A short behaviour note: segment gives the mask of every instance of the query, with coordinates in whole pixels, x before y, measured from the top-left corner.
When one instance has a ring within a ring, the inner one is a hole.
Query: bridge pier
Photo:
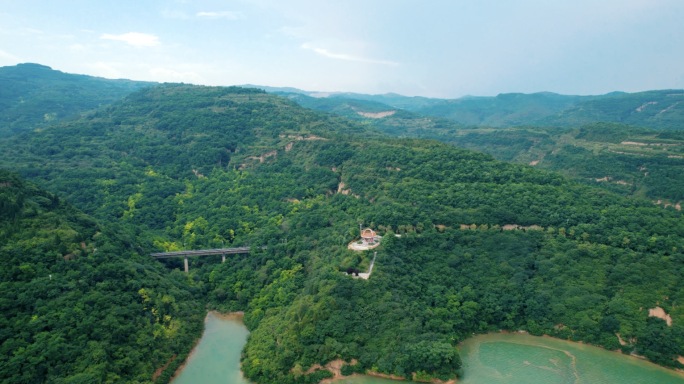
[[[225,263],[226,255],[237,254],[246,254],[250,252],[250,247],[238,247],[234,248],[207,249],[201,250],[189,250],[155,253],[149,254],[156,259],[177,258],[184,258],[184,269],[186,273],[189,273],[189,257],[199,256],[220,255],[222,256],[222,263]]]

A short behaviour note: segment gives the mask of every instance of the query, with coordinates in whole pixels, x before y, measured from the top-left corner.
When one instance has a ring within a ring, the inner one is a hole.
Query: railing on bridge
[[[222,255],[222,262],[225,262],[225,256],[228,254],[242,254],[250,252],[250,247],[238,247],[236,248],[222,248],[216,249],[194,250],[176,251],[170,252],[152,253],[151,256],[157,259],[175,258],[182,257],[184,258],[184,262],[185,272],[188,273],[189,269],[188,257],[206,256],[215,255]]]

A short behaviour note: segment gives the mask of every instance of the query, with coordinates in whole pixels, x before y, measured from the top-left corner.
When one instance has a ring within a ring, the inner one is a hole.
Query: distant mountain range
[[[267,92],[287,97],[305,107],[358,119],[399,118],[406,124],[406,120],[423,120],[423,123],[411,122],[413,126],[422,126],[425,118],[440,119],[463,126],[516,127],[524,126],[573,127],[596,122],[610,122],[657,129],[680,129],[684,120],[684,90],[657,90],[634,93],[616,92],[594,96],[561,95],[549,92],[500,94],[492,97],[468,96],[455,99],[444,99],[421,97],[410,97],[392,93],[377,95],[342,92],[325,92],[307,91],[290,87],[273,87],[247,84],[242,87],[263,89]],[[86,111],[114,102],[139,89],[157,83],[126,80],[113,80],[83,75],[68,74],[40,64],[25,63],[14,66],[0,67],[0,136],[35,128],[51,122],[77,116]]]
[[[440,99],[420,97],[409,97],[395,94],[369,95],[350,93],[328,93],[304,91],[293,88],[282,88],[245,85],[263,89],[267,92],[286,96],[309,108],[349,115],[376,112],[402,110],[423,116],[448,119],[461,125],[470,126],[510,127],[521,126],[551,126],[568,127],[597,122],[612,122],[658,129],[679,129],[684,118],[684,90],[657,90],[634,93],[614,92],[603,95],[591,96],[562,95],[549,92],[527,94],[519,93],[500,94],[492,97],[480,97],[468,96],[456,99]]]

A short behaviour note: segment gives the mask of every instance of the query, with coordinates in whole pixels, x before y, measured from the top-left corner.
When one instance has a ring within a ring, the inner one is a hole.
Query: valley
[[[254,383],[319,383],[332,373],[309,368],[338,360],[359,362],[339,368],[346,374],[372,372],[408,378],[450,380],[462,373],[463,364],[457,346],[477,334],[521,330],[640,355],[655,363],[672,368],[684,368],[678,358],[684,355],[684,289],[680,283],[684,270],[684,219],[679,209],[682,139],[677,129],[636,128],[615,123],[598,122],[566,127],[461,127],[455,122],[402,109],[393,114],[354,117],[305,108],[293,99],[250,88],[161,84],[141,88],[82,115],[33,129],[14,130],[0,140],[0,254],[3,261],[0,377],[7,382],[168,382],[200,336],[206,311],[241,312],[250,335],[240,357],[244,376]],[[193,259],[187,275],[181,259],[153,260],[150,253],[249,246],[251,253]],[[358,239],[360,226],[372,229],[383,239],[378,248],[353,252],[347,245]],[[372,262],[372,277],[356,280],[344,272],[350,269],[368,271]],[[672,322],[648,314],[656,306],[669,315]],[[364,113],[379,113],[390,110],[378,105]]]

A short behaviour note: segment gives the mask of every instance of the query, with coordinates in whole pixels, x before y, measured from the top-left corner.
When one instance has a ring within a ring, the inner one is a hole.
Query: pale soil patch
[[[394,115],[397,112],[394,110],[390,111],[386,111],[374,113],[370,112],[366,112],[356,111],[357,114],[361,116],[369,118],[378,119]]]
[[[305,136],[299,135],[288,135],[282,134],[278,137],[283,138],[293,139],[296,141],[302,141],[323,140],[328,140],[328,139],[314,135]],[[294,145],[294,142],[288,142],[285,147],[285,151],[287,152],[291,151]]]
[[[677,211],[681,211],[682,207],[681,206],[681,202],[673,203],[665,201],[659,199],[659,200],[654,201],[654,204],[658,205],[662,205],[665,208],[673,206]]]
[[[164,365],[156,370],[153,374],[152,379],[154,381],[158,379],[161,375],[176,358],[177,356],[175,353]]]
[[[262,163],[267,159],[271,157],[276,157],[277,155],[277,151],[275,150],[271,151],[270,151],[263,154],[258,157],[255,158],[258,159],[259,159],[260,163]],[[251,157],[254,158],[256,157]]]
[[[264,163],[268,158],[273,157],[277,157],[277,150],[273,150],[265,153],[259,156],[250,156],[245,159],[246,160],[258,160],[260,164],[261,163]],[[242,163],[239,168],[240,170],[244,169],[249,165],[246,163]]]
[[[636,108],[636,112],[642,112],[647,106],[651,105],[655,105],[658,103],[654,101],[650,101],[652,102],[647,102],[641,105],[640,107]]]
[[[609,150],[609,152],[617,154],[621,154],[633,156],[645,157],[646,155],[644,154],[632,152],[617,151],[613,150]]]
[[[684,356],[678,356],[677,361],[681,363],[682,364],[684,364]]]
[[[338,185],[337,193],[339,193],[345,195],[350,195],[351,193],[351,189],[346,188],[346,186],[344,182],[340,182]]]
[[[508,224],[501,227],[501,229],[505,231],[516,230],[543,230],[543,227],[539,226],[540,225],[523,226],[515,224]]]
[[[675,107],[679,104],[680,104],[680,102],[676,102],[665,109],[658,112],[658,115],[662,114],[669,111]]]
[[[373,249],[379,246],[382,238],[381,236],[376,236],[377,240],[374,244],[370,244],[363,242],[362,244],[358,244],[359,240],[355,240],[349,243],[348,245],[348,249],[356,251],[360,251]]]
[[[541,161],[539,160],[535,160],[533,161],[532,161],[528,164],[531,166],[535,166]]]
[[[242,311],[233,312],[227,313],[222,313],[214,311],[210,311],[213,315],[221,319],[226,320],[236,320],[243,321],[244,316],[244,312]]]
[[[352,377],[350,376],[344,376],[340,373],[343,366],[347,365],[347,362],[341,359],[337,359],[329,362],[324,366],[319,365],[321,364],[316,364],[310,367],[306,372],[307,375],[320,370],[328,370],[333,374],[333,378],[325,379],[319,382],[319,384],[330,383],[334,381],[342,379]],[[349,365],[355,365],[359,362],[355,359],[352,359]]]
[[[193,174],[198,178],[205,178],[205,175],[201,174],[198,170],[194,169],[192,169]]]
[[[672,326],[672,319],[670,315],[665,312],[663,308],[659,307],[657,307],[649,309],[649,317],[656,317],[665,320],[668,326]]]
[[[618,339],[619,343],[621,346],[625,346],[629,344],[623,339],[621,337],[619,333],[616,333],[616,335]]]
[[[507,224],[502,226],[496,225],[492,225],[490,226],[486,224],[481,225],[473,224],[460,224],[459,226],[460,230],[490,230],[497,231],[501,230],[506,231],[520,230],[525,231],[543,231],[545,228],[541,226],[537,225],[524,226],[515,224]]]
[[[301,135],[290,135],[282,134],[278,137],[283,138],[293,139],[297,141],[302,141],[321,140],[329,140],[320,136],[312,135],[305,136]]]
[[[624,141],[619,144],[625,145],[644,146],[676,146],[679,144],[661,143],[649,143],[630,141]]]
[[[364,273],[358,273],[358,275],[356,276],[352,275],[353,278],[357,278],[361,279],[368,280],[372,273],[372,272],[377,255],[377,253],[376,251],[369,267],[368,272]]]
[[[597,182],[611,182],[613,178],[606,176],[602,178],[595,178],[594,180]],[[613,183],[621,185],[630,185],[632,184],[622,180],[616,180],[618,181],[613,181]]]
[[[397,375],[385,374],[377,372],[372,371],[368,371],[367,370],[366,375],[376,377],[389,379],[394,380],[404,381],[406,379],[402,377]]]

